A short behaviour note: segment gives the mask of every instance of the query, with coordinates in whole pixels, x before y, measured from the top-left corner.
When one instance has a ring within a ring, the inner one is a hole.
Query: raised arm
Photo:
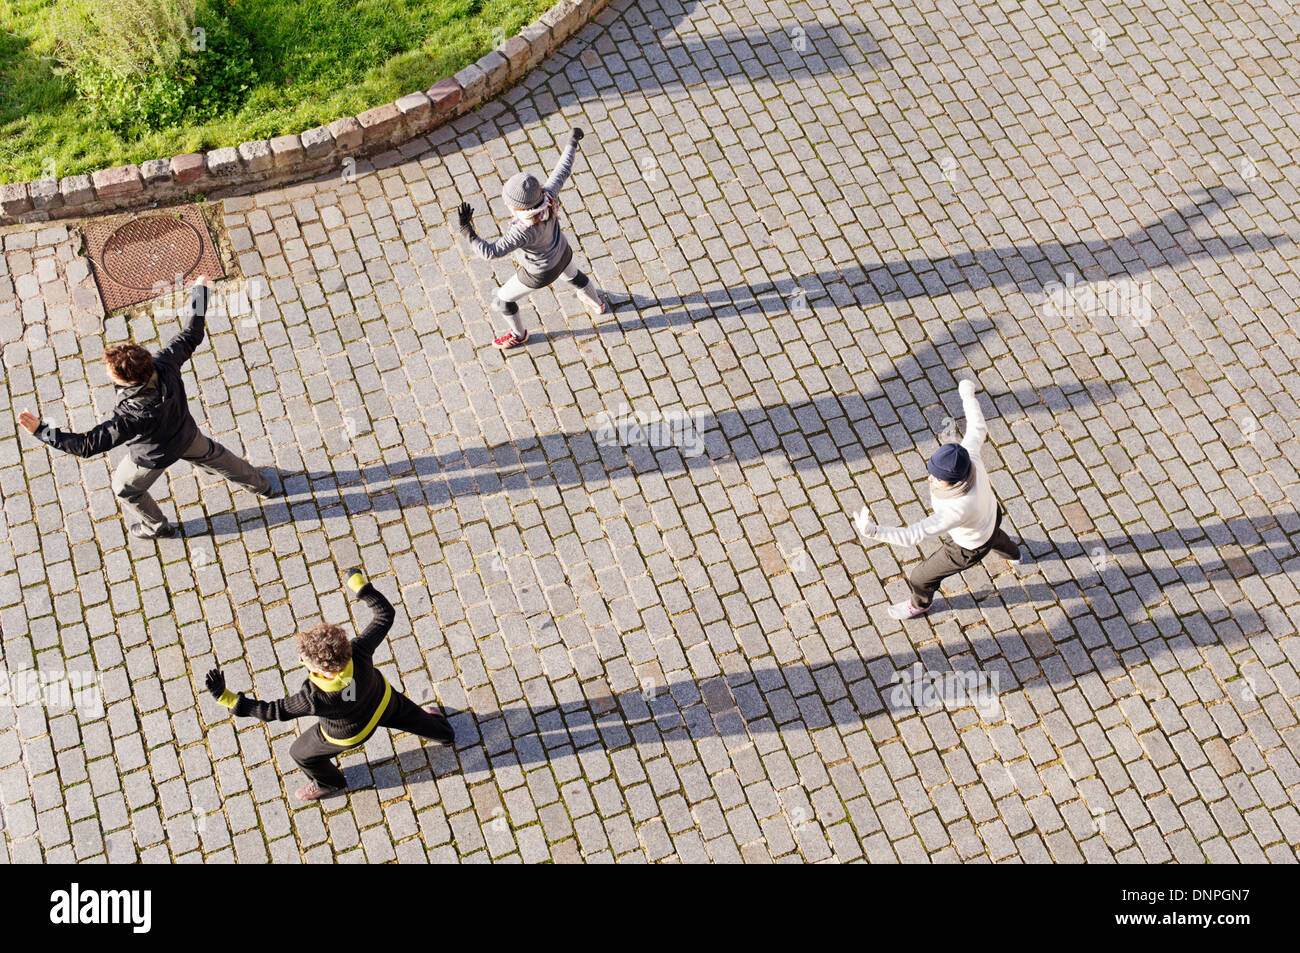
[[[394,623],[395,613],[393,606],[371,583],[359,567],[345,572],[345,585],[349,592],[366,604],[374,614],[370,622],[359,636],[352,643],[353,655],[372,655],[388,633]]]
[[[978,454],[987,435],[987,427],[983,413],[975,394],[975,383],[970,380],[962,380],[959,385],[959,393],[962,399],[963,413],[967,422],[966,429],[961,445],[971,454]]]
[[[313,713],[307,682],[297,693],[275,701],[267,702],[248,697],[241,693],[232,692],[226,687],[224,675],[220,670],[214,668],[206,675],[206,688],[220,704],[228,708],[237,716],[254,717],[267,722],[292,720]]]
[[[543,187],[553,194],[558,194],[571,174],[578,150],[580,142],[584,136],[582,128],[575,128],[560,159],[550,177]]]
[[[186,327],[155,356],[155,361],[169,362],[180,368],[188,361],[205,336],[205,320],[210,294],[208,287],[201,283],[195,285],[191,290],[186,312]]]

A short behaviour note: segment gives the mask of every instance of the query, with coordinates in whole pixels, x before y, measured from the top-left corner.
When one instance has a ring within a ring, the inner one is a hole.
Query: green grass
[[[76,97],[70,78],[57,72],[55,12],[60,0],[0,0],[0,183],[78,174],[101,168],[295,133],[384,103],[429,86],[475,60],[496,45],[499,29],[509,36],[553,4],[554,0],[218,0],[232,25],[251,42],[258,82],[238,110],[201,124],[173,127],[127,140],[91,117]]]

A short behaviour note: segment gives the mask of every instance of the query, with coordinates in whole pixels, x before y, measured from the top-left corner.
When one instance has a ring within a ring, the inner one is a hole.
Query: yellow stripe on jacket
[[[368,738],[370,734],[374,731],[391,700],[392,693],[391,686],[380,673],[376,673],[384,682],[384,693],[374,713],[367,724],[360,733],[345,739],[336,739],[327,734],[322,727],[321,732],[322,736],[327,742],[345,747],[351,747],[360,743]]]

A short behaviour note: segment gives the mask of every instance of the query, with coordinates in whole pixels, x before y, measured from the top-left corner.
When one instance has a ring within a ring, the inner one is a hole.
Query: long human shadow
[[[774,315],[791,312],[794,298],[814,313],[824,307],[867,306],[995,288],[1014,288],[1026,295],[1042,294],[1047,286],[1072,274],[1087,282],[1140,277],[1159,267],[1175,267],[1195,260],[1227,258],[1244,250],[1265,251],[1294,243],[1291,235],[1195,234],[1196,225],[1238,203],[1239,195],[1226,187],[1213,187],[1191,195],[1187,204],[1169,211],[1120,238],[1038,243],[962,250],[941,257],[855,263],[756,285],[705,289],[681,296],[626,295],[615,320],[572,328],[538,329],[537,339],[622,334],[632,330],[694,325],[698,321],[763,312]],[[527,80],[501,99],[512,111],[500,109],[457,120],[454,129],[485,142],[532,123],[568,103],[584,101],[595,87],[585,78],[575,86],[566,85],[567,70]],[[793,38],[783,31],[703,39],[677,32],[699,3],[688,0],[666,12],[654,6],[642,18],[668,59],[710,69],[720,61],[737,61],[737,51],[777,50]],[[808,53],[739,57],[753,68],[718,74],[727,81],[789,78],[793,62],[816,73],[805,60],[815,61],[824,53],[856,50],[876,69],[888,63],[864,26],[851,30],[847,21],[842,25],[807,24]],[[620,15],[607,29],[588,26],[587,43],[606,56],[617,52],[624,43],[648,49],[643,25],[622,23],[642,11],[633,4],[614,4]],[[675,71],[666,76],[648,60],[642,69],[621,72],[617,92],[654,90],[675,81]],[[433,150],[446,153],[464,148],[463,136],[444,137]],[[575,46],[569,67],[586,72],[592,67]],[[406,161],[406,156],[392,153],[387,162]],[[442,227],[442,222],[425,222],[430,227]]]
[[[1091,610],[1058,617],[1036,634],[1031,630],[939,642],[920,630],[925,621],[913,621],[900,650],[867,656],[848,655],[820,664],[767,665],[706,678],[645,679],[635,690],[592,692],[580,698],[535,705],[507,705],[498,710],[463,711],[442,701],[456,731],[455,754],[436,745],[403,752],[398,757],[344,765],[352,789],[373,783],[383,791],[404,786],[403,772],[422,772],[429,763],[439,776],[513,764],[532,765],[591,749],[610,751],[679,739],[744,739],[837,726],[853,731],[872,716],[973,710],[991,724],[1005,719],[1002,695],[1040,682],[1060,691],[1091,671],[1108,681],[1138,665],[1175,662],[1174,649],[1189,642],[1202,647],[1271,630],[1255,610],[1221,612],[1215,619],[1202,610],[1177,616],[1177,628],[1165,631],[1151,621],[1128,621],[1111,608],[1104,617]],[[1242,698],[1248,707],[1275,690],[1268,678],[1257,673]],[[1036,586],[1035,601],[1056,602],[1054,587]],[[992,598],[1012,604],[1001,586]],[[1083,626],[1081,615],[1090,616],[1096,625]]]
[[[1102,636],[1076,631],[1077,617],[1055,624],[1035,639],[1017,632],[997,637],[986,634],[967,641],[931,641],[874,656],[845,656],[820,664],[760,665],[752,669],[703,678],[646,679],[636,689],[586,692],[582,698],[537,705],[508,704],[497,710],[464,711],[443,703],[457,734],[454,753],[431,744],[424,749],[438,774],[475,770],[516,761],[526,765],[593,748],[612,751],[640,744],[660,744],[674,737],[737,739],[776,734],[785,729],[814,730],[831,726],[853,729],[882,712],[896,718],[939,710],[975,709],[989,723],[1004,719],[1001,694],[1042,682],[1059,691],[1090,671],[1109,681],[1138,664],[1166,662],[1174,654],[1170,640],[1183,641],[1183,634],[1137,633],[1121,618],[1100,621]],[[1214,623],[1202,612],[1179,618],[1186,624],[1186,638],[1200,646],[1220,641],[1218,630],[1246,636],[1265,630],[1265,625],[1255,612],[1227,613]],[[401,773],[383,769],[392,759],[345,765],[351,786],[401,787]],[[397,761],[408,771],[423,769],[425,755],[417,750],[399,754]],[[937,689],[937,695],[916,692],[918,674]],[[1251,690],[1263,697],[1273,689],[1256,681]],[[957,673],[967,673],[964,689],[955,685]]]
[[[1143,562],[1142,571],[1151,573],[1158,584],[1178,582],[1201,583],[1224,577],[1240,579],[1253,575],[1267,575],[1282,571],[1281,564],[1300,555],[1293,538],[1300,538],[1300,513],[1288,511],[1261,516],[1239,516],[1213,523],[1198,521],[1186,526],[1173,526],[1161,531],[1114,535],[1094,533],[1028,542],[1036,562],[1088,562],[1096,579],[1109,583],[1128,574],[1126,560],[1152,554],[1159,559]],[[1215,551],[1232,546],[1238,547],[1243,552],[1210,561],[1198,559],[1190,565],[1179,562],[1207,550]]]
[[[713,467],[720,459],[746,464],[769,458],[782,459],[796,473],[817,471],[830,464],[858,464],[871,458],[868,447],[878,447],[888,434],[900,433],[898,451],[915,449],[915,438],[888,405],[887,388],[900,379],[913,380],[940,366],[934,344],[926,344],[931,360],[922,365],[919,352],[900,361],[874,392],[822,396],[805,401],[743,407],[674,418],[686,434],[681,446],[649,446],[650,441],[662,442],[670,434],[662,429],[643,436],[645,443],[625,447],[616,442],[636,434],[604,425],[619,420],[620,407],[588,429],[529,436],[442,453],[432,453],[357,468],[281,470],[287,497],[209,517],[214,535],[235,534],[251,519],[270,525],[369,511],[386,512],[409,506],[441,506],[460,496],[489,495],[532,486],[595,486],[627,473],[654,472],[665,477]],[[1127,383],[1094,381],[1068,390],[1016,388],[996,399],[1022,408],[1105,403],[1129,389]],[[203,533],[203,520],[189,520],[182,529],[187,537]]]
[[[625,15],[600,34],[592,33],[591,46],[602,57],[598,65],[581,62],[579,87],[594,86],[597,95],[604,98],[675,89],[698,83],[714,86],[763,81],[780,82],[801,76],[836,75],[888,68],[888,58],[861,20],[851,16],[828,22],[808,19],[788,28],[768,30],[751,28],[710,33],[680,33],[679,26],[698,4],[688,1],[670,18],[648,17],[655,38],[652,43],[640,26],[624,22],[636,7],[619,3]],[[519,88],[528,92],[541,84],[526,77]],[[505,100],[517,98],[507,92]]]
[[[1197,234],[1191,229],[1237,203],[1239,194],[1221,186],[1189,195],[1189,204],[1173,210],[1117,239],[1092,239],[1066,243],[1054,242],[964,250],[941,258],[909,258],[873,263],[866,262],[757,285],[714,288],[683,296],[624,296],[614,320],[584,327],[541,329],[537,337],[555,339],[693,325],[702,320],[761,312],[774,317],[804,308],[812,312],[858,305],[865,307],[917,298],[977,292],[987,288],[1012,288],[1025,295],[1042,295],[1053,282],[1065,283],[1073,275],[1080,283],[1129,279],[1138,281],[1158,267],[1176,267],[1190,262],[1228,257],[1247,249],[1257,252],[1292,245],[1296,239],[1288,234]],[[1158,238],[1163,245],[1156,254],[1140,255],[1138,249],[1155,247]],[[1185,234],[1191,247],[1167,238]]]
[[[1099,533],[1045,537],[1027,525],[1033,536],[1021,536],[1019,527],[1009,527],[1031,553],[1034,563],[1064,562],[1073,567],[1091,566],[1084,576],[1075,576],[1054,586],[1034,585],[997,590],[1006,604],[1040,603],[1083,594],[1082,585],[1089,581],[1111,585],[1138,572],[1149,573],[1158,585],[1204,583],[1220,578],[1240,579],[1284,572],[1283,563],[1300,555],[1292,538],[1300,535],[1300,515],[1290,512],[1262,517],[1233,517],[1214,524],[1199,522],[1155,532],[1104,535]],[[443,468],[430,466],[435,457],[416,458],[412,474],[395,480],[388,466],[378,465],[350,471],[316,471],[287,478],[288,498],[233,512],[209,516],[213,535],[236,534],[259,522],[269,527],[369,512],[389,512],[407,507],[447,501],[468,488],[480,489],[477,475],[445,476]],[[202,519],[185,523],[182,531],[186,537],[202,535],[206,528]],[[578,469],[561,470],[571,481],[557,481],[562,488],[582,483]],[[969,595],[947,599],[950,608],[973,606]],[[1220,549],[1234,546],[1242,551],[1226,557],[1218,556]],[[375,481],[381,481],[384,489],[377,493],[367,488]],[[511,476],[498,474],[495,478],[505,485]],[[434,475],[441,478],[431,484],[427,478]],[[448,469],[463,464],[459,457]],[[1202,558],[1212,552],[1216,558]]]
[[[1299,567],[1291,534],[1300,532],[1300,514],[1289,512],[1262,517],[1240,517],[1213,524],[1198,523],[1161,532],[1103,537],[1104,551],[1087,540],[1054,543],[1059,559],[1087,556],[1103,562],[1077,577],[1056,582],[1021,581],[1006,572],[991,581],[972,580],[972,589],[941,595],[930,617],[907,623],[906,635],[880,612],[874,620],[891,651],[855,656],[845,653],[823,664],[765,665],[708,678],[648,679],[634,690],[588,692],[581,698],[536,705],[506,705],[501,710],[460,711],[444,704],[456,730],[455,757],[437,746],[400,753],[395,766],[391,758],[346,765],[350,785],[392,789],[406,784],[402,771],[423,771],[426,751],[436,774],[448,774],[513,763],[538,764],[585,749],[615,750],[679,738],[747,738],[835,726],[853,730],[878,713],[901,718],[916,712],[973,709],[989,723],[1002,720],[1001,694],[1040,682],[1059,691],[1091,671],[1108,680],[1150,661],[1160,670],[1180,644],[1207,645],[1249,637],[1290,622],[1280,611],[1267,621],[1253,607],[1177,613],[1158,591],[1155,602],[1125,598],[1137,573],[1151,573],[1162,586],[1296,571]],[[970,632],[979,610],[1027,604],[1060,606],[1063,612],[1003,634],[936,640],[930,626],[957,625]],[[1185,556],[1231,542],[1250,548],[1230,558],[1186,561]],[[1183,561],[1168,569],[1131,566],[1131,554],[1155,553]],[[1251,697],[1271,694],[1272,685],[1250,682]],[[529,624],[546,624],[544,614]]]
[[[725,315],[789,313],[792,298],[802,293],[809,308],[871,305],[1011,286],[1030,296],[1072,272],[1085,281],[1140,277],[1156,268],[1230,256],[1248,248],[1257,252],[1294,243],[1292,235],[1194,235],[1193,225],[1238,203],[1239,196],[1223,186],[1190,195],[1189,204],[1173,209],[1119,239],[1090,239],[1067,243],[1050,242],[960,250],[946,256],[856,263],[759,285],[706,289],[683,296],[624,296],[623,316],[592,326],[538,330],[536,337],[554,339],[687,325]],[[655,43],[649,45],[642,25],[622,23],[641,9],[630,2],[611,5],[621,16],[602,32],[594,25],[569,43],[582,44],[583,36],[595,51],[609,57],[629,43],[637,50],[661,47],[668,62],[693,64],[705,81],[727,82],[788,79],[799,71],[815,75],[824,56],[857,51],[844,61],[881,69],[889,62],[860,21],[835,24],[806,23],[806,53],[784,48],[795,39],[785,31],[704,37],[678,33],[681,25],[698,6],[697,0],[685,0],[667,12],[655,6],[643,13]],[[585,74],[572,86],[567,68],[554,75],[535,74],[501,98],[507,108],[459,119],[454,130],[485,142],[524,127],[565,106],[588,99],[595,88],[585,75],[592,67],[576,45],[569,67]],[[681,82],[675,71],[661,72],[647,59],[643,68],[615,73],[620,79],[612,93],[649,92]],[[445,153],[465,148],[460,134],[444,138],[432,149]],[[717,69],[717,64],[745,62],[747,69]],[[393,153],[387,162],[407,161],[405,156]],[[443,227],[442,222],[426,222],[427,227]]]
[[[292,475],[285,484],[291,493],[327,494],[320,508],[340,507],[347,513],[391,509],[422,502],[438,506],[461,494],[493,494],[515,486],[545,483],[567,486],[604,480],[619,472],[653,470],[669,475],[711,465],[715,459],[731,457],[745,464],[768,455],[784,455],[795,471],[813,470],[833,461],[858,462],[867,457],[866,446],[879,444],[881,428],[895,428],[900,420],[886,404],[888,382],[924,380],[938,368],[952,367],[964,348],[974,348],[999,326],[988,316],[971,316],[944,325],[940,340],[923,339],[883,377],[874,392],[820,397],[804,403],[738,408],[703,415],[691,425],[703,438],[704,453],[689,457],[669,448],[654,454],[646,447],[622,449],[596,446],[596,434],[590,430],[534,436],[352,470],[315,471]],[[1128,386],[1123,382],[1091,381],[1080,385],[1015,391],[1010,395],[1021,409],[1042,404],[1052,407],[1106,402]],[[838,286],[828,274],[816,276],[826,295],[808,300],[810,311],[849,300],[890,300],[876,270],[860,268],[850,273],[837,272]],[[776,299],[765,299],[763,289],[724,289],[702,293],[708,314],[724,314],[718,304],[724,299],[737,314],[773,303],[772,311],[787,311],[789,301],[780,290]],[[1162,217],[1152,228],[1174,229],[1177,222],[1187,224],[1236,198],[1229,190],[1209,190],[1204,200]],[[290,500],[279,514],[272,505],[269,518],[274,523],[316,515],[312,507]],[[977,274],[990,284],[1012,280],[1010,269],[991,276],[979,268],[966,273],[970,288],[981,287]],[[1080,245],[1047,247],[1043,260],[1063,258],[1085,267],[1072,253]],[[700,316],[690,310],[660,317],[665,324],[693,322]],[[1180,251],[1184,261],[1214,253],[1208,244],[1198,249]],[[1044,287],[1042,275],[1018,280],[1020,289]],[[230,520],[229,533],[253,511],[243,511]],[[893,282],[894,294],[909,294],[916,290]],[[1092,259],[1106,261],[1112,256],[1094,254]],[[627,323],[605,325],[622,331]]]
[[[870,458],[867,449],[902,433],[908,436],[895,450],[912,450],[914,445],[902,418],[893,410],[888,389],[898,382],[922,382],[930,390],[956,387],[951,368],[961,366],[964,351],[971,351],[1000,329],[990,317],[975,315],[947,323],[942,332],[919,342],[879,378],[873,391],[820,396],[809,400],[702,412],[685,420],[700,442],[691,448],[605,445],[599,417],[590,429],[535,435],[350,469],[304,469],[283,474],[288,500],[212,517],[214,534],[236,533],[244,520],[257,516],[273,525],[326,514],[392,510],[410,505],[442,505],[461,495],[489,495],[540,484],[563,487],[600,484],[622,473],[654,471],[667,476],[711,468],[718,459],[749,463],[765,458],[783,458],[795,472],[809,472],[837,462],[857,463]],[[1129,389],[1127,382],[1094,380],[1083,383],[1061,382],[1039,390],[1022,386],[996,398],[1022,408],[1044,406],[1053,409],[1108,403]],[[203,530],[195,524],[184,527],[185,535],[196,535]],[[617,418],[622,408],[612,407],[608,414]]]

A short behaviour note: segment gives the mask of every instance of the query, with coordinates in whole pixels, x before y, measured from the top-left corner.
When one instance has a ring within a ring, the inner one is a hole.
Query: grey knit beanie
[[[511,177],[506,183],[502,192],[502,198],[510,208],[531,210],[541,205],[543,200],[543,190],[541,184],[534,175],[521,172]]]

